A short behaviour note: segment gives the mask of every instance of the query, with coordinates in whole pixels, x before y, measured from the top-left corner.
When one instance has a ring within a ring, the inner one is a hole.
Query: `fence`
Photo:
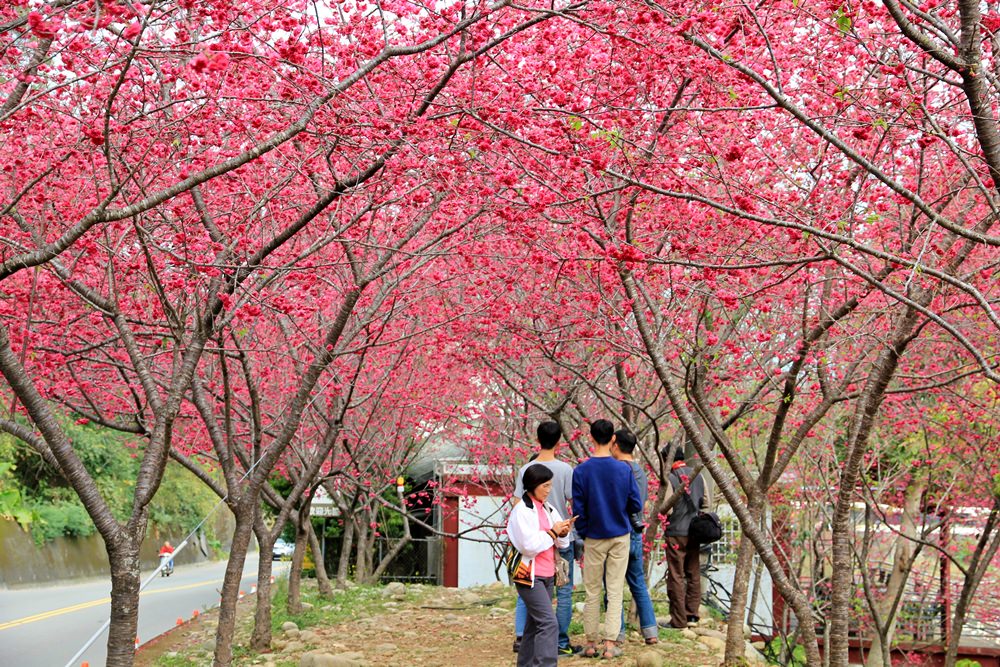
[[[383,573],[380,580],[384,582],[396,581],[410,583],[424,583],[437,585],[441,583],[441,564],[442,546],[441,539],[437,537],[412,539],[402,550]],[[389,538],[377,538],[375,546],[376,565],[400,540]]]
[[[735,577],[735,568],[741,532],[738,520],[728,505],[720,504],[716,509],[722,524],[723,533],[720,540],[703,548],[701,556],[702,602],[727,618],[730,611],[730,599]],[[773,590],[770,574],[765,568],[761,573],[760,582],[756,580],[759,558],[755,555],[750,583],[750,593],[758,587],[753,613],[746,616],[745,620],[757,635],[770,636],[774,629]],[[649,581],[653,589],[662,589],[665,595],[666,581],[666,570],[664,544],[662,536],[653,547],[649,556],[650,568]]]

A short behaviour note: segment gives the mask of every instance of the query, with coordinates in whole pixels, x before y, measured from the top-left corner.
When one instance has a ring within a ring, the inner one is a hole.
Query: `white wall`
[[[503,507],[503,498],[492,496],[472,496],[459,499],[459,509],[458,528],[460,532],[481,524],[487,524],[496,527],[477,529],[463,535],[464,539],[458,540],[458,588],[490,584],[498,580],[493,572],[496,564],[493,548],[489,543],[476,541],[473,539],[482,539],[505,542],[507,536],[502,532],[505,528],[509,506]],[[501,569],[501,580],[506,583],[506,573]]]
[[[502,545],[507,543],[505,528],[510,505],[503,505],[503,498],[489,496],[476,496],[459,501],[459,527],[460,531],[485,523],[496,527],[475,530],[469,533],[468,537],[493,540]],[[459,539],[458,588],[490,584],[498,581],[495,571],[497,562],[493,547],[489,543]],[[581,573],[574,561],[574,579],[577,585],[582,585]],[[499,581],[509,584],[505,570],[499,567]]]

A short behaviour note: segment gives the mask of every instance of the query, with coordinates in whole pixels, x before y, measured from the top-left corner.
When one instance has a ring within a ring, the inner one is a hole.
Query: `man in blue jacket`
[[[645,526],[644,512],[640,512],[630,517],[632,528],[628,563],[625,580],[636,606],[642,635],[646,644],[658,644],[658,624],[645,577],[644,562],[643,533]],[[622,428],[616,431],[609,450],[615,458],[629,464],[640,493],[641,503],[644,508],[648,495],[648,482],[646,473],[641,464],[634,459],[634,451],[637,445],[637,438],[630,430]],[[625,637],[623,627],[618,638],[620,643]]]
[[[614,658],[622,653],[615,643],[620,633],[624,583],[628,562],[632,528],[629,516],[642,510],[639,490],[629,465],[612,457],[610,447],[615,428],[610,421],[602,419],[591,423],[591,436],[594,446],[593,455],[574,470],[572,485],[573,494],[572,507],[578,517],[575,526],[579,535],[584,541],[584,584],[586,591],[586,603],[584,613],[584,630],[588,640],[584,656]],[[600,604],[605,585],[608,601],[604,624],[600,627]]]

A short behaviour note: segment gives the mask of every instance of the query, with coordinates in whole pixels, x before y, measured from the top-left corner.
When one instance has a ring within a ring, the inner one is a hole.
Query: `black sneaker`
[[[572,656],[578,654],[582,652],[584,647],[581,645],[570,645],[563,647],[559,647],[557,652],[559,657],[565,657]]]
[[[521,641],[521,637],[516,637],[513,643],[513,653],[517,654],[519,652]]]

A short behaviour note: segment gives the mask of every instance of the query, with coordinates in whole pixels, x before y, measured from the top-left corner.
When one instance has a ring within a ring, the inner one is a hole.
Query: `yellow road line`
[[[104,604],[110,603],[110,596],[100,599],[81,603],[25,617],[0,624],[0,631],[43,620]],[[215,580],[141,592],[140,597],[196,588],[221,583],[222,579]]]
[[[82,603],[18,619],[6,623],[0,624],[0,631],[34,622],[43,620],[68,613],[104,604],[110,602],[110,596],[102,599]]]

